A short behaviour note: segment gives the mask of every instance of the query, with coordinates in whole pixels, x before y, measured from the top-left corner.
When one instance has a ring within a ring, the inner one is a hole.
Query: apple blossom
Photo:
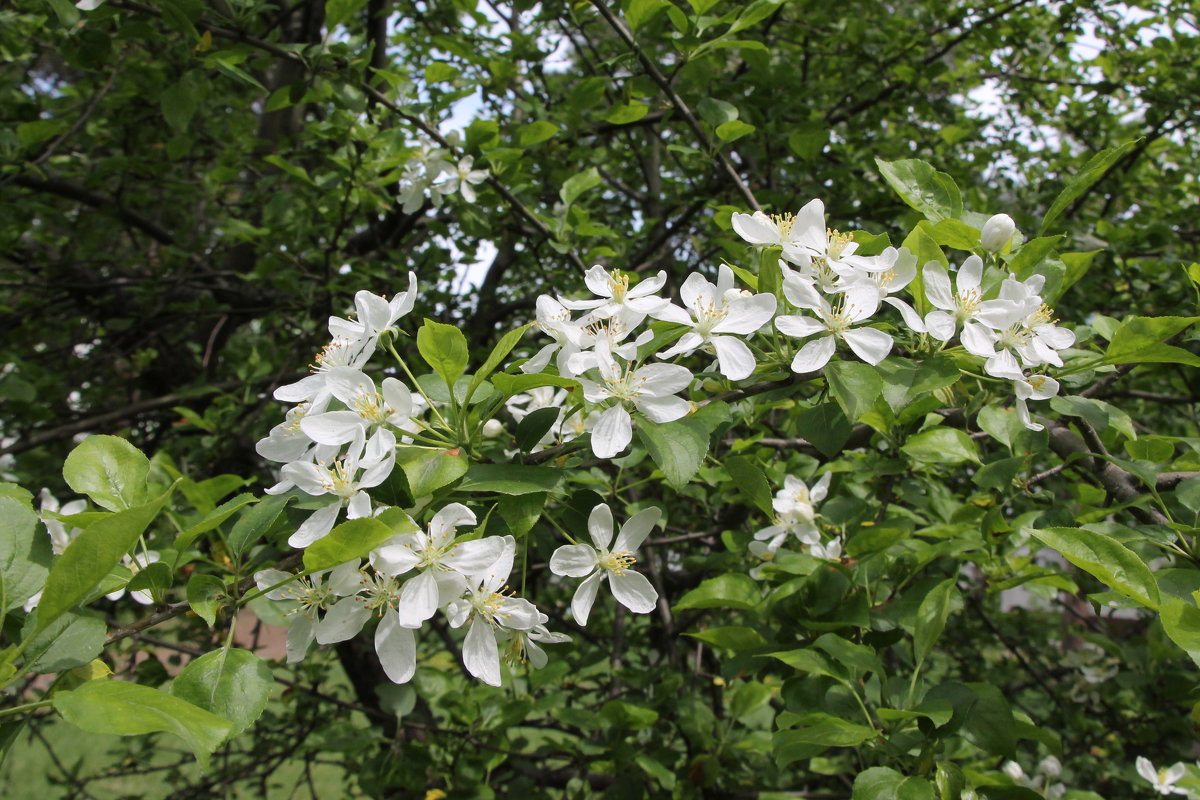
[[[636,560],[634,554],[661,516],[661,509],[649,508],[634,515],[621,528],[614,541],[614,520],[610,506],[602,503],[593,508],[588,521],[588,531],[593,544],[563,545],[556,549],[550,560],[550,571],[558,575],[585,579],[578,587],[572,601],[572,615],[578,624],[585,626],[601,582],[607,579],[615,599],[631,611],[638,613],[648,613],[656,606],[658,593],[644,576],[631,569]]]

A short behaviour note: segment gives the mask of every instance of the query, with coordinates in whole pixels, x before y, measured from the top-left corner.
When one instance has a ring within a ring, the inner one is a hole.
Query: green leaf
[[[956,219],[947,218],[939,221],[933,226],[932,235],[939,245],[952,247],[959,250],[970,251],[980,245],[980,230]]]
[[[631,102],[627,104],[611,107],[602,117],[603,121],[616,125],[630,124],[641,120],[649,111],[649,105],[641,102]]]
[[[328,0],[325,5],[325,23],[331,33],[335,27],[351,21],[356,14],[360,12],[366,3],[366,0]]]
[[[247,650],[231,648],[222,648],[191,661],[174,680],[170,690],[173,695],[232,723],[231,737],[245,730],[259,718],[265,708],[275,683],[270,669],[264,661]]]
[[[949,578],[938,584],[925,595],[918,609],[914,630],[914,653],[918,669],[925,660],[943,631],[950,612],[958,595],[955,578]]]
[[[38,673],[55,673],[71,669],[88,663],[99,655],[103,649],[108,630],[103,619],[91,613],[67,613],[39,632],[36,609],[26,620],[22,630],[22,641],[30,640],[23,652],[27,671]]]
[[[859,773],[856,777],[852,789],[851,800],[935,800],[934,787],[926,780],[918,777],[907,777],[892,769],[883,767],[873,767]]]
[[[601,719],[613,727],[634,731],[644,729],[656,722],[659,716],[656,711],[618,700],[609,700],[601,708],[599,714]]]
[[[55,13],[59,20],[60,24],[64,27],[74,28],[80,20],[80,13],[78,8],[68,0],[48,0],[48,3]]]
[[[837,402],[829,401],[817,405],[800,413],[797,418],[796,424],[799,435],[811,443],[822,454],[831,459],[839,453],[851,436],[852,427]]]
[[[544,493],[529,493],[518,495],[511,495],[500,498],[498,506],[501,516],[509,527],[511,533],[517,537],[523,536],[529,532],[541,516],[548,495]]]
[[[637,431],[639,437],[646,447],[651,457],[662,472],[668,484],[677,489],[688,483],[700,468],[708,451],[709,432],[703,423],[693,418],[685,417],[672,422],[657,424],[644,419],[639,420]]]
[[[768,655],[800,671],[816,675],[831,677],[839,681],[844,681],[848,679],[848,674],[837,666],[824,652],[809,648],[803,648],[794,650],[777,652]]]
[[[723,465],[730,476],[734,484],[743,495],[762,511],[770,516],[774,516],[771,487],[762,471],[748,458],[741,456],[730,456],[725,459]]]
[[[831,632],[824,634],[813,642],[813,646],[818,648],[832,657],[842,665],[849,668],[849,671],[855,678],[864,673],[882,673],[882,666],[874,649],[867,646],[854,643],[841,636]]]
[[[172,585],[172,571],[170,565],[160,561],[148,564],[142,568],[138,569],[126,586],[127,590],[131,592],[138,591],[147,591],[156,599],[161,599],[164,592]]]
[[[45,565],[49,557],[48,537],[37,532],[37,517],[28,505],[10,496],[0,496],[0,619],[12,609],[21,607],[42,585],[48,571]]]
[[[453,386],[465,370],[468,362],[468,344],[463,332],[457,327],[426,319],[416,336],[418,351],[429,366],[442,377],[448,386]]]
[[[951,177],[939,172],[926,162],[914,158],[890,162],[875,158],[876,164],[881,174],[906,204],[925,215],[933,224],[947,218],[956,219],[962,215],[963,207],[960,191]]]
[[[239,510],[245,506],[255,502],[256,498],[252,494],[242,493],[219,506],[207,515],[199,522],[191,526],[180,534],[176,540],[175,545],[176,550],[182,553],[201,535],[217,527]]]
[[[898,412],[922,395],[952,385],[962,376],[955,361],[948,356],[939,356],[917,363],[905,358],[890,356],[875,367],[883,382],[882,395],[894,412]]]
[[[371,551],[399,533],[419,531],[418,527],[410,518],[408,531],[399,531],[375,518],[368,517],[346,521],[334,527],[330,533],[308,546],[304,553],[303,563],[306,570],[315,571],[332,568],[352,560],[363,558]]]
[[[158,514],[172,491],[168,490],[155,501],[107,515],[87,526],[54,563],[48,576],[39,606],[39,626],[43,629],[60,616],[90,594],[134,546],[141,535]]]
[[[744,8],[737,18],[724,35],[729,36],[746,29],[764,20],[773,14],[785,0],[757,0]]]
[[[201,573],[195,573],[189,578],[186,588],[186,599],[191,608],[198,616],[206,621],[210,628],[214,626],[218,610],[221,604],[221,599],[226,595],[226,588],[224,582],[215,575]]]
[[[750,134],[756,130],[755,126],[739,120],[731,120],[716,127],[715,131],[719,139],[723,142],[731,142]]]
[[[160,95],[160,104],[165,120],[176,132],[182,132],[187,130],[196,111],[197,105],[194,88],[189,80],[185,78],[164,89]]]
[[[715,128],[725,123],[738,119],[740,113],[736,106],[723,100],[711,97],[704,97],[697,103],[696,110],[700,117]]]
[[[272,529],[292,498],[279,495],[268,495],[240,515],[226,540],[227,545],[232,555],[236,558],[243,554],[253,545],[259,542]]]
[[[870,408],[882,392],[884,387],[883,379],[875,368],[867,364],[855,361],[838,361],[827,364],[824,374],[834,397],[845,413],[848,420],[854,422],[861,418]]]
[[[570,391],[577,391],[580,387],[578,381],[548,374],[516,375],[509,375],[501,373],[493,376],[491,382],[502,395],[509,397],[527,391],[532,388],[547,386],[566,388]]]
[[[312,186],[316,185],[312,178],[304,168],[298,165],[292,163],[278,155],[272,154],[263,157],[264,161],[276,167],[286,174],[302,183]]]
[[[636,31],[643,24],[648,21],[667,5],[666,0],[630,0],[625,10],[625,17],[631,29]]]
[[[67,483],[75,492],[87,495],[101,507],[114,511],[129,509],[144,502],[147,494],[146,482],[150,466],[149,461],[143,453],[125,440],[115,436],[90,435],[68,455],[63,467],[63,476]]]
[[[106,734],[137,735],[155,732],[165,732],[177,735],[187,743],[203,769],[207,769],[210,754],[224,742],[234,728],[230,722],[171,694],[133,683],[107,679],[90,681],[74,691],[56,693],[53,697],[53,706],[68,722],[88,732]]]
[[[558,420],[561,409],[557,407],[547,407],[534,410],[528,414],[518,423],[515,438],[519,450],[526,453],[531,452],[542,440]]]
[[[754,610],[761,601],[761,591],[758,584],[747,575],[736,573],[727,573],[704,581],[700,585],[686,593],[674,606],[674,610],[716,608],[729,608],[743,610]]]
[[[867,726],[848,722],[832,715],[819,713],[805,716],[813,720],[813,724],[802,727],[776,732],[773,738],[773,748],[777,764],[783,765],[797,759],[790,757],[795,752],[806,752],[806,748],[796,747],[802,745],[815,745],[823,747],[850,747],[857,746],[877,736],[877,731]],[[796,756],[802,758],[807,756]]]
[[[1008,261],[1008,267],[1016,276],[1020,280],[1025,280],[1035,274],[1037,268],[1042,262],[1053,254],[1056,248],[1065,237],[1057,235],[1046,237],[1038,238],[1025,242],[1020,248]]]
[[[1157,362],[1179,363],[1200,367],[1200,357],[1184,349],[1161,343],[1200,321],[1200,317],[1144,317],[1134,316],[1124,320],[1114,332],[1101,363],[1110,364]]]
[[[466,392],[465,402],[469,403],[476,390],[496,369],[518,343],[533,324],[529,323],[508,332],[499,340],[479,370],[472,376]]]
[[[1060,552],[1069,562],[1092,575],[1115,591],[1149,608],[1158,610],[1160,601],[1159,590],[1153,574],[1138,556],[1116,540],[1096,532],[1079,528],[1047,528],[1043,529],[1029,529],[1030,534],[1046,545]]]
[[[448,452],[398,447],[396,461],[407,481],[408,486],[414,500],[431,495],[437,490],[452,483],[462,477],[468,469],[468,461],[458,453],[452,455]]]
[[[520,127],[517,132],[517,141],[520,147],[530,147],[546,141],[559,133],[560,128],[553,123],[543,120],[539,120]]]
[[[752,628],[735,626],[719,626],[695,633],[684,634],[713,646],[736,652],[761,649],[767,645],[766,641],[758,631]]]
[[[980,463],[978,448],[968,435],[961,430],[939,426],[910,437],[901,449],[915,461],[927,464],[954,464],[969,461]]]
[[[470,466],[460,484],[456,487],[456,491],[477,492],[488,492],[509,495],[520,495],[540,492],[545,493],[554,490],[563,476],[563,471],[552,467],[518,465],[514,464],[500,465],[475,464]]]
[[[570,205],[583,194],[589,190],[598,186],[602,183],[602,179],[596,167],[591,167],[568,178],[560,189],[560,198],[565,205]]]
[[[1043,218],[1040,231],[1044,233],[1063,211],[1074,201],[1100,180],[1115,163],[1134,148],[1142,139],[1135,139],[1114,147],[1103,150],[1093,156],[1075,176],[1071,178],[1047,211]]]
[[[1200,665],[1200,611],[1193,602],[1169,596],[1160,609],[1163,628],[1170,639],[1187,653],[1197,665]]]

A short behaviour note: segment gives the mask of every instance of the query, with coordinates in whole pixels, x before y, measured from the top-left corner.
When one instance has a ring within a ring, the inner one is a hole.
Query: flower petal
[[[416,652],[415,637],[412,630],[402,626],[393,614],[385,613],[376,630],[375,637],[375,648],[381,665],[388,678],[394,683],[401,684],[408,682],[415,674],[416,662]]]
[[[893,338],[885,332],[869,327],[848,330],[843,334],[843,338],[854,353],[865,362],[872,365],[880,363],[888,354],[891,350],[893,345]]]
[[[629,413],[620,405],[615,405],[602,413],[591,431],[591,445],[594,455],[599,458],[612,458],[625,449],[632,439],[632,423]]]
[[[606,573],[598,571],[583,581],[577,589],[572,599],[571,610],[572,616],[579,625],[585,626],[598,591],[600,581]]]
[[[462,653],[464,664],[469,673],[491,686],[499,687],[501,683],[501,676],[498,650],[495,636],[490,626],[477,616],[472,621],[464,641]]]
[[[551,572],[557,575],[575,578],[582,578],[592,573],[598,566],[598,555],[596,549],[586,544],[562,545],[553,552],[549,565]]]
[[[614,521],[612,511],[607,504],[602,503],[595,506],[589,514],[588,525],[588,532],[597,550],[605,550],[609,548],[614,536]]]
[[[648,613],[654,609],[658,598],[657,592],[644,575],[633,571],[626,571],[621,574],[609,574],[609,580],[610,588],[616,600],[630,610],[636,613]]]
[[[806,343],[795,356],[791,364],[792,371],[801,374],[813,372],[820,370],[829,362],[836,349],[836,341],[832,335],[826,335]]]
[[[618,534],[612,548],[614,552],[633,552],[637,550],[661,517],[661,508],[651,507],[638,512],[625,523]]]
[[[315,634],[316,641],[320,644],[330,644],[348,640],[356,635],[371,616],[371,612],[357,596],[349,596],[341,599],[330,608],[323,619],[316,625]]]

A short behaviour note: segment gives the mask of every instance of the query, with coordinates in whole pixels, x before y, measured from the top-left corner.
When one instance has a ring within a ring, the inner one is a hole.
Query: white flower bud
[[[991,217],[983,226],[980,237],[982,247],[989,252],[995,253],[1001,250],[1013,236],[1016,230],[1015,222],[1006,214],[998,214]]]
[[[1062,772],[1062,766],[1060,761],[1052,755],[1046,757],[1038,764],[1037,771],[1051,779],[1058,778]]]
[[[495,419],[490,419],[484,423],[482,433],[485,438],[495,438],[501,435],[504,431],[504,427],[502,423]]]

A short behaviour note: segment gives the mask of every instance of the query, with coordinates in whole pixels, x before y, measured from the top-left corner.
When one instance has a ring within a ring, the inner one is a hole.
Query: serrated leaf
[[[88,437],[70,452],[63,466],[63,476],[67,483],[75,492],[88,495],[96,504],[112,511],[128,509],[145,501],[147,487],[146,482],[150,467],[149,461],[143,453],[127,441],[118,437],[95,434]]]
[[[1076,175],[1071,178],[1047,211],[1042,221],[1041,231],[1045,232],[1049,227],[1068,206],[1101,179],[1114,164],[1137,145],[1142,139],[1135,139],[1114,147],[1102,150],[1092,157]]]
[[[1149,608],[1158,610],[1160,602],[1159,590],[1153,574],[1138,556],[1116,540],[1096,532],[1080,528],[1047,528],[1043,529],[1027,529],[1030,534],[1047,546],[1056,550],[1077,567],[1087,572],[1115,591]]]
[[[157,732],[172,733],[182,738],[193,752],[203,769],[207,769],[209,756],[226,739],[233,729],[232,723],[178,697],[146,686],[109,679],[89,681],[73,691],[56,693],[53,697],[53,706],[68,722],[88,732],[105,734],[136,735]]]
[[[671,422],[659,424],[640,419],[636,432],[669,484],[677,489],[688,483],[699,469],[708,451],[709,432],[700,420],[685,417]]]
[[[222,648],[191,661],[174,680],[170,690],[173,695],[229,721],[233,726],[228,736],[234,736],[246,729],[257,720],[265,708],[275,683],[270,669],[264,661],[247,650],[231,648]]]

